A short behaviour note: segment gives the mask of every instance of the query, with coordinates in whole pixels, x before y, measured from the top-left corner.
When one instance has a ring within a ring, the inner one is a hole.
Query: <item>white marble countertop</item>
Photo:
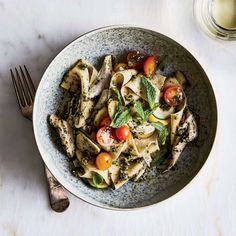
[[[118,0],[91,1],[81,0],[54,1],[0,0],[0,122],[1,126],[0,139],[0,236],[75,235],[176,235],[220,235],[236,235],[236,158],[235,154],[236,136],[236,112],[235,108],[236,72],[236,42],[224,42],[212,40],[199,31],[193,17],[193,1],[187,0],[182,1],[174,0]],[[54,56],[68,43],[81,34],[98,27],[122,23],[132,24],[152,29],[168,35],[186,47],[199,61],[207,73],[215,91],[218,105],[219,120],[216,141],[208,160],[196,178],[183,190],[173,197],[155,206],[140,210],[127,212],[118,212],[101,209],[90,205],[69,194],[71,205],[66,212],[59,214],[52,211],[48,204],[47,188],[43,170],[43,165],[34,140],[31,123],[22,117],[19,111],[10,78],[9,69],[20,64],[26,64],[33,76],[35,84],[38,84],[45,69]]]

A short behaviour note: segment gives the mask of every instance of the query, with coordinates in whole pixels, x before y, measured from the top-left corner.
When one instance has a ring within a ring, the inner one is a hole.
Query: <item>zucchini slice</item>
[[[95,115],[94,120],[94,125],[97,126],[99,125],[101,121],[108,113],[107,107],[104,107],[100,109],[100,111],[99,109]]]
[[[176,71],[176,72],[175,76],[177,80],[182,87],[183,89],[185,86],[187,81],[185,75],[180,71]]]
[[[170,115],[174,113],[175,112],[175,108],[173,107],[168,108],[170,109],[165,110],[160,107],[158,107],[153,113],[154,116],[159,119],[164,120],[170,117]]]
[[[92,187],[100,189],[103,189],[108,187],[108,185],[104,180],[103,182],[99,184],[95,184],[93,180],[94,179],[87,179],[88,182]]]
[[[119,102],[116,100],[111,100],[108,104],[108,113],[110,118],[112,119],[113,117],[116,112]]]

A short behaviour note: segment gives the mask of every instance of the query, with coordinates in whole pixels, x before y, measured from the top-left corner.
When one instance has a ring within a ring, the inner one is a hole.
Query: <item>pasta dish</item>
[[[174,71],[170,76],[165,76],[158,70],[161,63],[156,56],[144,54],[138,51],[130,51],[125,62],[114,63],[115,59],[110,55],[106,55],[99,71],[93,65],[83,59],[79,59],[64,75],[60,86],[63,90],[63,97],[56,113],[49,116],[49,122],[56,130],[60,141],[68,158],[72,174],[96,188],[104,188],[111,187],[116,190],[129,181],[138,181],[144,177],[147,170],[166,161],[166,172],[175,165],[186,145],[197,137],[197,123],[188,106],[188,102],[185,92],[187,81],[185,75],[180,71]]]

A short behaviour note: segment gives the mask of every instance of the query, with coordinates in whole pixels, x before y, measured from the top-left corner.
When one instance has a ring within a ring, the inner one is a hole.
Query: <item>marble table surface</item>
[[[0,128],[0,236],[75,235],[95,235],[100,236],[113,235],[195,235],[236,235],[236,158],[235,154],[236,136],[236,111],[234,102],[236,93],[236,42],[223,42],[210,39],[199,31],[193,16],[193,0],[150,0],[146,1],[138,0],[105,0],[97,1],[80,0],[54,1],[0,0]],[[217,100],[219,117],[217,135],[213,149],[205,165],[195,179],[184,189],[173,197],[157,205],[140,210],[125,212],[118,212],[101,209],[87,204],[68,193],[71,203],[70,207],[66,212],[59,214],[52,211],[49,206],[48,200],[47,187],[43,170],[43,164],[37,149],[34,139],[31,122],[23,118],[18,109],[10,78],[9,69],[17,65],[27,65],[33,77],[34,83],[38,84],[43,73],[49,63],[58,52],[67,44],[81,34],[98,27],[123,23],[137,25],[155,30],[175,39],[190,51],[199,61],[207,73],[214,88]]]

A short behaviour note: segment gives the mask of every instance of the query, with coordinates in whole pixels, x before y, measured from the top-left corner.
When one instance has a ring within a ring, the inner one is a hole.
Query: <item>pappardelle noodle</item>
[[[49,122],[57,131],[69,161],[72,174],[83,179],[88,184],[96,188],[106,188],[110,186],[116,190],[130,180],[135,181],[140,180],[148,169],[160,164],[163,159],[167,162],[166,171],[175,165],[187,143],[191,141],[197,137],[197,125],[194,117],[187,104],[187,98],[184,91],[186,84],[186,78],[182,72],[176,71],[169,76],[163,76],[158,69],[159,62],[156,56],[143,54],[137,50],[128,53],[126,61],[114,64],[112,55],[106,55],[99,71],[92,65],[83,59],[79,59],[68,71],[64,76],[60,85],[63,90],[63,98],[56,113],[49,116]]]

